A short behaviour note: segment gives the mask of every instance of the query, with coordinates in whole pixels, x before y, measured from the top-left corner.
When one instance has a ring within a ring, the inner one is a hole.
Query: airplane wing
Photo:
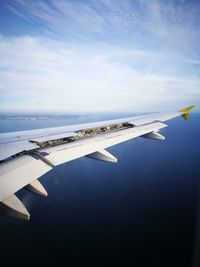
[[[189,117],[189,111],[195,106],[190,106],[177,112],[159,113],[152,114],[99,122],[50,128],[6,133],[0,133],[0,204],[9,211],[9,214],[22,219],[29,219],[30,215],[25,207],[15,194],[20,189],[25,188],[33,192],[43,196],[47,196],[47,192],[39,181],[38,178],[50,171],[53,167],[66,162],[85,156],[98,160],[110,162],[117,162],[117,158],[105,150],[107,148],[130,139],[140,136],[145,138],[149,138],[157,140],[165,140],[165,137],[159,133],[160,129],[166,127],[165,121],[181,116],[187,120]]]

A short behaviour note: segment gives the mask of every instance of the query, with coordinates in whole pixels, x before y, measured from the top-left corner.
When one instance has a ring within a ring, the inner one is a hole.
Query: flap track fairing
[[[117,158],[112,155],[112,154],[105,150],[100,150],[102,151],[97,151],[93,153],[87,155],[87,157],[89,157],[97,160],[109,162],[115,163],[117,162]]]
[[[0,202],[3,204],[3,208],[4,208],[6,213],[11,216],[22,219],[28,220],[30,219],[30,215],[23,203],[13,194],[14,195],[12,195],[6,199]]]
[[[165,137],[157,132],[151,132],[149,133],[148,133],[144,135],[140,136],[142,137],[156,140],[165,140]]]
[[[25,187],[26,189],[32,192],[40,195],[43,196],[47,197],[48,195],[47,191],[45,189],[41,183],[40,183],[38,179],[36,179]]]

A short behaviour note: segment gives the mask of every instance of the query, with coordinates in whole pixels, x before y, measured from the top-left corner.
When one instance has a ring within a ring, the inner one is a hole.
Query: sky
[[[195,103],[198,111],[200,104],[200,1],[168,0],[163,1],[127,0],[58,0],[35,1],[23,0],[0,0],[0,111],[54,111],[79,112],[138,112],[173,111]]]

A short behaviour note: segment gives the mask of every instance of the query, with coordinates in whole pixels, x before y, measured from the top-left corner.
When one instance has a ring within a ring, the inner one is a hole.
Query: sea
[[[20,265],[47,266],[51,265],[56,266],[150,266],[182,267],[186,266],[199,267],[200,263],[200,113],[192,112],[189,121],[178,118],[166,122],[168,126],[159,132],[166,137],[166,141],[157,141],[139,137],[109,148],[108,151],[118,158],[118,163],[108,163],[95,160],[84,157],[58,166],[39,179],[49,193],[47,198],[36,195],[24,189],[20,190],[17,194],[27,208],[32,217],[28,222],[0,214],[0,266]],[[0,115],[0,132],[6,132],[59,126],[124,117],[138,114],[76,114],[54,113],[2,113]]]

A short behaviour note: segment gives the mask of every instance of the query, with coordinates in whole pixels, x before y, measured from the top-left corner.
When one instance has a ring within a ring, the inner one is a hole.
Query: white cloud
[[[182,77],[167,71],[169,67],[164,65],[166,61],[170,65],[170,69],[177,67],[182,59],[178,57],[168,62],[169,54],[159,53],[155,51],[137,50],[100,43],[95,46],[76,44],[69,44],[47,38],[24,36],[25,37],[0,38],[0,95],[1,109],[54,110],[73,111],[77,112],[84,111],[88,112],[103,111],[144,111],[167,110],[181,107],[187,104],[200,104],[200,95],[199,91],[200,83],[200,78]],[[142,68],[138,68],[139,62],[142,62]],[[158,71],[160,67],[163,71]],[[149,67],[153,66],[153,70]]]
[[[13,12],[34,24],[38,19],[44,23],[40,30],[51,35],[64,38],[78,38],[89,41],[96,38],[108,41],[131,42],[134,48],[139,45],[141,48],[147,45],[155,47],[173,51],[177,53],[186,53],[189,55],[199,56],[200,50],[199,41],[200,43],[200,31],[199,27],[200,21],[200,3],[188,1],[147,1],[141,0],[135,1],[125,0],[121,1],[115,0],[79,1],[54,0],[48,1],[32,1],[14,0],[8,2],[7,6]]]
[[[9,11],[25,23],[28,29],[33,29],[34,35],[31,31],[18,37],[0,37],[0,97],[1,109],[31,109],[48,110],[85,111],[147,111],[172,109],[189,104],[200,104],[200,95],[199,91],[200,83],[199,69],[200,55],[200,18],[199,14],[200,4],[189,1],[146,1],[142,0],[134,1],[103,0],[95,1],[66,1],[62,0],[38,1],[8,0],[5,5]]]

